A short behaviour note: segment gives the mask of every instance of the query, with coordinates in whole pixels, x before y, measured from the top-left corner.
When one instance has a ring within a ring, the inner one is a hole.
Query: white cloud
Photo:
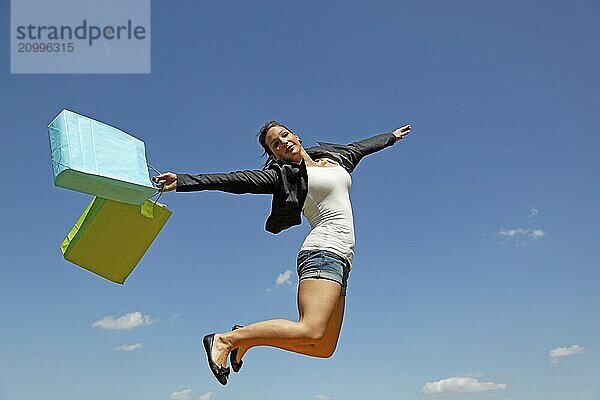
[[[550,362],[554,364],[558,362],[560,358],[562,358],[578,354],[585,352],[585,348],[576,344],[569,347],[558,347],[554,349],[549,352]]]
[[[328,396],[322,395],[323,394],[318,394],[315,396],[315,400],[329,400],[332,399]]]
[[[539,213],[539,209],[533,208],[531,208],[528,217],[531,218],[535,216]]]
[[[422,389],[422,394],[427,395],[431,395],[447,393],[461,393],[476,392],[496,390],[502,390],[506,388],[506,384],[498,384],[491,382],[480,382],[476,379],[472,377],[467,377],[453,377],[434,382],[429,382],[424,385]]]
[[[519,235],[523,235],[527,233],[527,231],[520,227],[516,229],[504,230],[506,229],[502,229],[497,233],[503,236],[512,237]]]
[[[190,389],[183,389],[185,390],[177,391],[171,393],[170,400],[192,400],[192,390]]]
[[[103,329],[120,330],[129,330],[155,322],[156,321],[138,311],[126,314],[119,317],[116,317],[112,315],[106,316],[99,320],[94,322],[91,326]]]
[[[541,229],[526,229],[519,227],[520,228],[508,229],[502,229],[496,233],[507,238],[514,238],[525,237],[534,240],[545,236],[545,232]]]
[[[170,400],[211,400],[213,395],[213,392],[208,392],[198,397],[195,397],[190,388],[179,391],[176,391],[172,393],[171,392]]]
[[[543,230],[539,229],[533,229],[529,234],[530,237],[534,239],[536,239],[545,236],[545,232]]]
[[[283,273],[278,275],[278,277],[276,279],[276,286],[279,286],[284,284],[291,285],[291,277],[292,271],[288,270]]]
[[[199,397],[198,400],[210,400],[212,398],[213,392],[207,392]]]
[[[140,343],[134,343],[136,344],[126,345],[122,345],[114,347],[113,349],[119,351],[129,352],[134,351],[142,347],[142,344]]]

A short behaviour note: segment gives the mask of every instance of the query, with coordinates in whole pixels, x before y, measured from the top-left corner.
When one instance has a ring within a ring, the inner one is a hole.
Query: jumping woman
[[[297,297],[299,317],[297,321],[281,319],[268,320],[243,326],[235,325],[229,332],[206,335],[203,341],[210,369],[219,382],[225,386],[231,370],[227,365],[228,357],[233,371],[238,372],[242,365],[242,358],[249,349],[256,346],[270,346],[314,357],[327,358],[334,353],[340,333],[344,312],[347,283],[353,260],[355,240],[352,211],[349,194],[351,183],[350,175],[363,157],[392,145],[410,133],[410,124],[391,132],[378,135],[346,145],[324,143],[305,149],[300,138],[284,125],[274,120],[265,124],[259,132],[258,139],[268,157],[263,170],[248,170],[226,173],[201,174],[197,175],[166,173],[152,178],[159,190],[184,192],[206,190],[217,190],[237,194],[248,193],[273,195],[271,213],[266,222],[266,230],[274,234],[301,223],[302,212],[312,227],[301,247],[296,261],[299,280]]]

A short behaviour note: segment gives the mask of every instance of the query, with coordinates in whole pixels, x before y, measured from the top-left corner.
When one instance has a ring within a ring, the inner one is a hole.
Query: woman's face
[[[300,139],[286,128],[282,126],[272,126],[267,132],[265,136],[265,142],[271,151],[275,160],[282,160],[288,162],[293,162],[299,164],[302,160]]]

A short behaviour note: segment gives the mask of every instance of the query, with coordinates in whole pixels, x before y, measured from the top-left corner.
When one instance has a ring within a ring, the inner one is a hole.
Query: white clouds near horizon
[[[113,330],[131,330],[138,327],[148,325],[157,321],[138,311],[116,317],[112,315],[106,316],[99,320],[95,321],[91,327]]]
[[[179,391],[172,392],[170,396],[170,400],[211,400],[213,393],[214,392],[208,392],[195,398],[193,394],[191,389],[188,389],[190,388]]]
[[[586,349],[582,346],[576,344],[569,347],[558,347],[549,351],[550,363],[555,364],[562,358],[567,357],[578,354],[584,353]]]
[[[510,238],[522,236],[528,237],[532,239],[537,239],[545,236],[545,232],[541,229],[525,229],[520,227],[512,229],[505,230],[507,229],[502,229],[497,233],[502,236]]]
[[[141,348],[142,346],[142,344],[138,342],[138,343],[127,345],[122,345],[114,347],[113,349],[119,351],[129,352],[134,351]]]
[[[476,378],[468,376],[458,376],[439,380],[435,382],[427,382],[423,387],[421,393],[424,395],[432,395],[448,393],[463,393],[478,392],[496,390],[502,390],[506,388],[507,384],[499,384],[491,382],[479,382]]]
[[[192,393],[191,389],[184,389],[184,390],[172,392],[170,396],[170,400],[191,400]]]
[[[524,245],[530,243],[539,239],[547,235],[543,229],[527,229],[520,227],[516,228],[508,229],[503,228],[493,234],[498,235],[502,238],[499,244],[503,244],[511,242],[515,243],[517,245]]]

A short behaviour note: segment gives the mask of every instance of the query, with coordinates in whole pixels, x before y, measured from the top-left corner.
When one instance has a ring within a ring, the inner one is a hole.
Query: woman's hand
[[[157,176],[152,177],[152,180],[156,185],[160,192],[166,192],[174,190],[177,188],[177,175],[171,172],[167,172]]]
[[[396,137],[396,141],[398,141],[402,139],[410,133],[411,127],[410,125],[406,125],[402,127],[395,130],[393,133]]]

